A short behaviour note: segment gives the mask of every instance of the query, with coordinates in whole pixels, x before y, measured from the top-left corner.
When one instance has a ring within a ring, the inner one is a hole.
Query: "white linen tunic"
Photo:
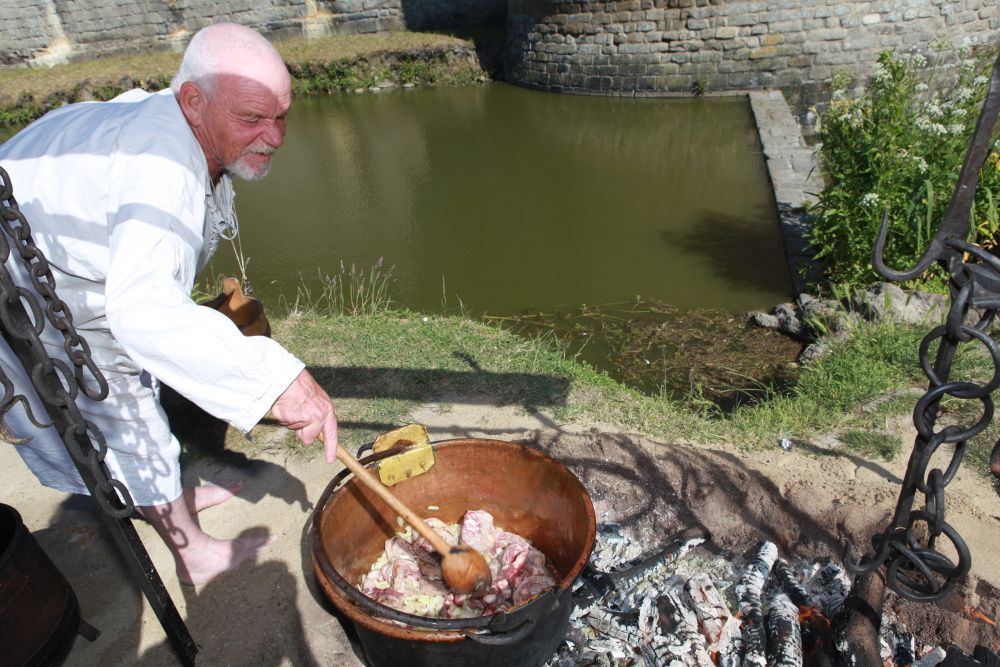
[[[108,378],[111,393],[104,402],[92,402],[81,394],[77,402],[87,418],[95,421],[109,443],[107,462],[113,475],[125,483],[138,506],[169,502],[180,495],[179,446],[158,403],[155,378],[167,384],[211,414],[249,432],[305,365],[268,337],[244,337],[228,318],[212,309],[196,305],[189,296],[197,274],[209,260],[218,240],[218,229],[233,218],[233,190],[228,176],[223,176],[213,191],[204,154],[169,89],[153,94],[135,90],[108,102],[74,104],[49,113],[0,146],[0,164],[10,175],[15,197],[30,226],[33,239],[51,265],[58,296],[69,305],[77,329],[90,345],[95,362]],[[43,485],[74,493],[88,492],[54,428],[38,431],[16,407],[5,420],[13,433],[33,439],[17,449]],[[21,392],[33,398],[35,416],[48,421],[32,390],[25,391],[26,375],[9,347],[0,340],[0,364]],[[52,357],[65,359],[61,334],[48,323],[43,337]],[[6,263],[20,285],[30,286],[16,253]]]

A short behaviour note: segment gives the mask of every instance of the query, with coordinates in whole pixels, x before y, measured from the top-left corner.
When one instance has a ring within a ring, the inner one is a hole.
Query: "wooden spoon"
[[[492,583],[490,569],[481,554],[467,547],[461,546],[450,546],[422,519],[404,504],[366,468],[342,446],[337,446],[335,455],[355,476],[364,485],[374,492],[395,511],[425,539],[429,542],[442,557],[442,576],[444,581],[453,592],[461,594],[482,595],[488,591]]]

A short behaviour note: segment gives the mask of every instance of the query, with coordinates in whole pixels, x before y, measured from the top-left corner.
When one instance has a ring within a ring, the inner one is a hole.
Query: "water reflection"
[[[373,95],[336,95],[295,101],[285,148],[277,154],[272,175],[262,182],[239,186],[239,207],[250,275],[265,300],[276,302],[278,290],[293,294],[301,276],[308,280],[344,261],[366,267],[383,257],[394,269],[393,299],[411,308],[441,311],[444,291],[472,311],[499,314],[633,299],[637,294],[685,308],[712,307],[740,310],[768,307],[786,299],[791,289],[784,263],[768,181],[748,106],[744,99],[648,100],[563,96],[495,84],[480,87],[401,90]],[[232,254],[222,251],[212,267],[217,272],[233,271]]]

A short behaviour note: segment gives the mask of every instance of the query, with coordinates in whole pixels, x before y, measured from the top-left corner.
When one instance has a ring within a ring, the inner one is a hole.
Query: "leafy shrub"
[[[823,264],[827,282],[862,287],[878,279],[871,262],[871,251],[884,211],[888,211],[890,229],[885,254],[886,265],[902,271],[914,265],[937,230],[956,183],[987,90],[990,61],[960,52],[955,84],[940,91],[941,67],[927,69],[922,55],[883,52],[866,90],[856,97],[849,95],[847,77],[835,77],[831,105],[821,117],[820,151],[826,186],[812,210],[811,242]],[[1000,135],[994,135],[987,163],[981,173],[972,214],[970,240],[992,250],[1000,243]],[[936,267],[915,282],[925,289],[942,289],[947,282],[942,270]]]

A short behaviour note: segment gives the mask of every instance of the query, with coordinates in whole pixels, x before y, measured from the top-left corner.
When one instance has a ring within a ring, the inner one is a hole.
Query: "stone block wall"
[[[508,11],[508,78],[521,84],[554,91],[605,94],[661,94],[665,92],[715,91],[741,89],[781,88],[800,111],[823,98],[832,74],[843,69],[854,76],[868,76],[881,50],[915,48],[926,53],[934,39],[944,39],[959,46],[995,43],[1000,39],[1000,2],[991,0],[510,0]]]
[[[44,65],[108,53],[156,48],[182,49],[191,34],[208,24],[221,21],[230,21],[250,26],[272,37],[299,35],[308,37],[329,34],[355,34],[397,29],[430,29],[457,28],[504,20],[507,0],[155,0],[1,0],[0,5],[0,66]]]
[[[0,65],[15,65],[28,61],[34,54],[48,47],[55,37],[51,35],[47,20],[45,3],[40,3],[35,0],[5,0],[0,6]]]

